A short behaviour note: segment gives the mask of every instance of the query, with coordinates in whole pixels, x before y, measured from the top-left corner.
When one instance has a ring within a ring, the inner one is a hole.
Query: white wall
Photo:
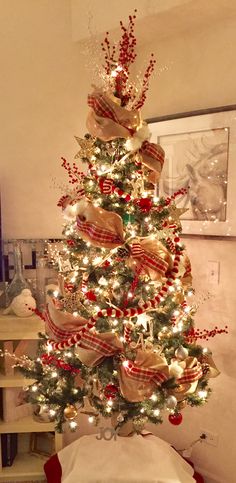
[[[0,81],[1,103],[1,118],[0,141],[1,149],[0,172],[0,181],[2,201],[3,233],[4,238],[39,238],[61,236],[61,219],[59,209],[55,206],[59,195],[52,187],[52,177],[64,178],[60,166],[60,157],[64,155],[70,159],[76,152],[77,147],[73,137],[78,131],[80,116],[85,115],[80,113],[80,86],[78,46],[72,43],[71,32],[70,2],[66,0],[0,0],[0,54],[1,72]]]
[[[235,46],[236,38],[236,18],[234,15],[231,20],[220,22],[214,22],[211,27],[194,29],[185,30],[177,36],[173,36],[165,40],[153,42],[141,49],[139,57],[140,66],[143,62],[143,58],[147,58],[149,52],[154,52],[157,60],[156,75],[151,82],[147,101],[143,110],[143,116],[149,118],[169,114],[232,104],[236,104],[236,92],[235,88],[236,80]]]

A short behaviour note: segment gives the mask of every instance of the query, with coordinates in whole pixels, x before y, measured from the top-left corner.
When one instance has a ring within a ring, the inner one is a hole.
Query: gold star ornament
[[[78,143],[80,147],[80,149],[76,155],[75,156],[76,160],[78,158],[86,158],[91,159],[91,157],[95,155],[96,149],[95,142],[95,138],[92,138],[86,139],[75,136],[75,138]]]
[[[180,222],[180,216],[187,212],[189,210],[185,208],[178,208],[174,205],[171,205],[169,209],[169,213],[168,217],[171,217],[171,221],[174,221],[178,223]]]

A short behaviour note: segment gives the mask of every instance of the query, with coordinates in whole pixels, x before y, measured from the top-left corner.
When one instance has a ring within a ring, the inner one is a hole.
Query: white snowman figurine
[[[29,309],[35,309],[36,307],[36,302],[32,295],[31,291],[28,289],[23,289],[20,294],[15,297],[14,298],[9,306],[4,312],[4,316],[5,315],[12,313],[19,317],[28,317],[33,315],[33,312]]]

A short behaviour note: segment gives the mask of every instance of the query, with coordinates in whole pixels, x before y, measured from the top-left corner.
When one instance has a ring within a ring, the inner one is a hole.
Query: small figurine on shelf
[[[31,291],[28,289],[23,289],[20,294],[15,297],[14,298],[11,303],[4,311],[4,315],[8,314],[13,313],[19,317],[28,317],[32,315],[33,315],[33,311],[29,309],[35,309],[36,307],[36,302],[32,295]]]

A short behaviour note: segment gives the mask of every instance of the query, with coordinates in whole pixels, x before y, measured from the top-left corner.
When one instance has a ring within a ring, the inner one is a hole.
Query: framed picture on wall
[[[187,194],[176,199],[177,206],[187,210],[181,217],[182,226],[184,234],[196,234],[222,236],[236,236],[235,200],[236,196],[236,106],[231,106],[226,108],[214,109],[158,118],[148,120],[149,127],[152,134],[151,141],[159,143],[165,151],[165,161],[159,185],[159,196],[169,196],[182,187],[188,188]]]

